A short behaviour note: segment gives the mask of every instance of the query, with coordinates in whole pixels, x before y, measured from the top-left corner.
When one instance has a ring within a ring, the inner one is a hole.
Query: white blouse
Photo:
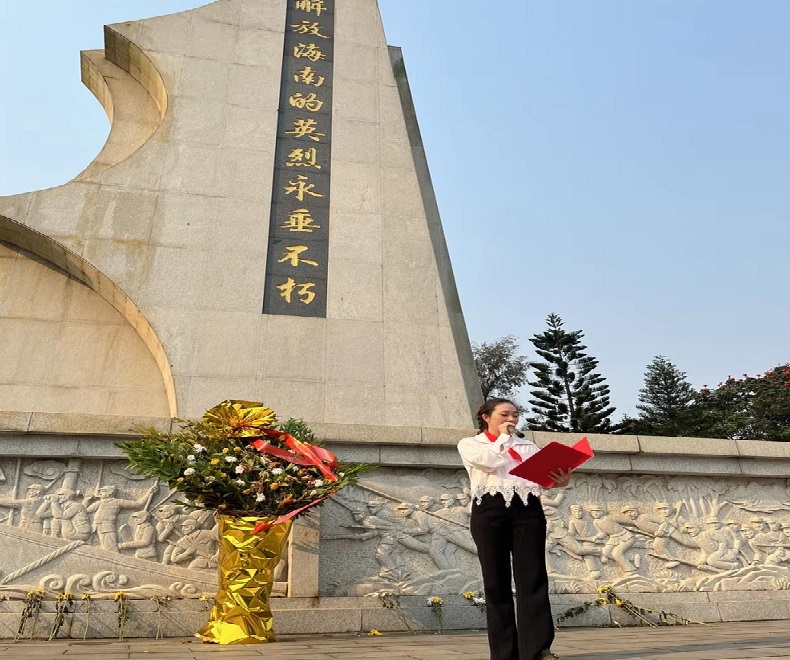
[[[473,437],[465,438],[459,442],[458,449],[470,480],[472,495],[479,505],[483,494],[501,493],[507,506],[511,504],[514,493],[526,504],[529,493],[539,497],[543,490],[541,486],[525,479],[509,474],[510,470],[521,462],[539,451],[539,447],[530,440],[502,433],[493,443],[484,432]],[[508,451],[513,448],[521,458],[518,462]]]

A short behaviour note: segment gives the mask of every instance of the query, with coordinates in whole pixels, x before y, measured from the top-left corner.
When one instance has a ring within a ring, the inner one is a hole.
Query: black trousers
[[[529,495],[526,505],[516,494],[508,508],[501,494],[492,495],[484,494],[479,505],[475,502],[472,507],[470,529],[477,548],[483,576],[491,660],[539,660],[543,651],[550,649],[554,636],[554,626],[548,595],[548,580],[545,560],[546,522],[540,501],[536,496]],[[511,585],[511,555],[516,593],[516,608],[514,603]]]

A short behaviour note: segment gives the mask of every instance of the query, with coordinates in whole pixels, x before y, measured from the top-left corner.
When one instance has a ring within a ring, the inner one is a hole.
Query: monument
[[[165,429],[227,398],[263,401],[285,417],[301,417],[346,458],[379,464],[381,469],[295,526],[287,561],[279,569],[277,631],[313,633],[393,629],[434,627],[426,596],[444,597],[447,627],[482,627],[484,618],[459,595],[481,589],[476,560],[468,532],[469,490],[454,444],[472,430],[481,395],[401,54],[387,44],[375,0],[221,0],[192,11],[105,27],[105,50],[82,52],[82,79],[106,110],[112,126],[106,145],[85,171],[60,187],[0,199],[0,471],[0,595],[0,636],[14,636],[24,594],[41,589],[47,603],[64,592],[87,597],[76,611],[90,636],[114,636],[112,598],[120,589],[132,599],[129,634],[152,635],[163,613],[150,603],[167,598],[168,635],[190,635],[207,615],[200,597],[214,592],[216,543],[212,518],[182,508],[164,487],[129,474],[114,444],[139,425]],[[777,443],[708,441],[592,436],[595,455],[570,490],[546,495],[551,575],[557,611],[581,601],[605,581],[698,619],[789,617],[790,452]],[[382,594],[399,594],[398,608],[381,607]],[[83,604],[96,602],[90,622]],[[753,588],[769,598],[754,604]],[[603,621],[592,611],[581,622]],[[557,436],[534,434],[539,444]]]

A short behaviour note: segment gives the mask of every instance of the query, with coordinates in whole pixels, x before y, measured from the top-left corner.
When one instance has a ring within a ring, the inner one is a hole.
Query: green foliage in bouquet
[[[128,456],[131,471],[165,482],[184,496],[188,504],[234,516],[277,517],[317,504],[335,492],[356,482],[360,472],[371,467],[366,464],[337,462],[334,456],[320,447],[309,427],[302,420],[291,419],[277,426],[276,412],[259,403],[228,400],[207,411],[201,421],[179,420],[181,430],[164,434],[153,429],[143,429],[141,438],[118,443],[118,447]]]

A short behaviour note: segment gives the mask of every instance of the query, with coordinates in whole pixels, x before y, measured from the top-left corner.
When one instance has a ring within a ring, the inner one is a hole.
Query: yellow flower
[[[182,483],[184,482],[184,478],[183,477],[179,477],[176,481],[178,483]]]
[[[230,450],[228,447],[226,447],[222,449],[222,454],[228,454]]]
[[[211,458],[210,464],[212,465],[216,465],[220,463],[220,459],[216,458],[212,459]]]
[[[468,591],[464,592],[463,592],[462,596],[466,599],[470,599],[474,598],[474,592]]]
[[[382,634],[379,630],[375,629],[371,629],[368,634],[370,636],[382,636]]]
[[[113,600],[116,601],[126,597],[126,595],[123,591],[119,591],[114,594]]]
[[[615,605],[620,606],[622,606],[623,603],[622,600],[618,599],[615,599]]]

